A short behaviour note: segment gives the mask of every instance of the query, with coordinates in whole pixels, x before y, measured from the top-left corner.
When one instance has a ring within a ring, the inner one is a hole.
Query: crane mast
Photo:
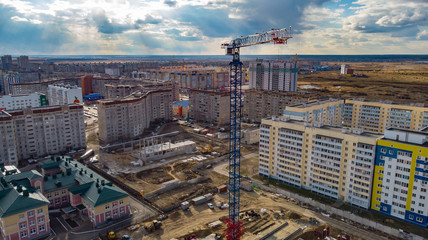
[[[230,125],[229,148],[229,217],[227,221],[226,239],[230,240],[238,240],[243,234],[243,228],[239,221],[240,201],[240,174],[241,142],[242,86],[242,63],[240,60],[240,48],[272,42],[275,44],[286,44],[288,39],[292,38],[291,32],[285,28],[279,29],[238,38],[230,41],[221,45],[222,49],[226,49],[226,55],[233,55],[233,60],[229,63],[230,73]]]

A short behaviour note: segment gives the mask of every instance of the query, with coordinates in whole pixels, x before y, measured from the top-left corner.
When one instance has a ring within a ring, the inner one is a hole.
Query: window
[[[113,207],[116,207],[117,206],[117,202],[113,202]]]
[[[22,238],[27,237],[27,232],[21,232],[21,236]]]
[[[23,219],[24,218],[24,214],[22,214],[18,216],[20,217],[18,218]]]
[[[53,196],[49,193],[47,196],[48,199],[52,197]]]
[[[34,228],[33,227],[30,231],[30,234],[33,235],[36,233],[36,229]]]
[[[67,197],[65,196],[62,197],[62,202],[66,202],[67,201]]]
[[[60,194],[57,192],[56,191],[54,195],[57,196]]]
[[[114,215],[117,215],[118,212],[116,208],[113,212]]]
[[[383,211],[387,211],[387,207],[383,207]]]
[[[422,223],[423,221],[423,219],[419,217],[418,218],[417,216],[416,221]]]
[[[55,202],[57,204],[61,203],[60,202],[60,199],[56,199]]]
[[[20,229],[25,229],[26,228],[26,224],[25,223],[21,223],[20,225]]]
[[[34,220],[32,220],[29,222],[29,226],[34,226],[35,224]]]
[[[43,225],[39,227],[39,230],[40,232],[45,231],[45,226]]]
[[[41,217],[38,219],[38,223],[43,223],[44,221],[44,219],[45,218]]]
[[[109,205],[105,205],[105,209],[109,209],[111,207]]]
[[[34,216],[34,212],[33,211],[29,211],[31,212],[28,212],[28,217],[33,217]]]
[[[37,210],[38,214],[42,214],[43,213],[43,209],[42,208]]]
[[[62,190],[62,193],[63,195],[66,194],[66,190]]]
[[[123,205],[123,200],[120,200],[119,204],[122,205]]]
[[[106,214],[106,218],[110,218],[111,215],[110,212],[107,212]]]
[[[124,208],[122,208],[124,207],[120,208],[120,213],[124,213]]]

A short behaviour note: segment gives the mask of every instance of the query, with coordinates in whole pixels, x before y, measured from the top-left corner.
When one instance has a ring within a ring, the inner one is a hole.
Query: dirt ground
[[[330,71],[320,71],[305,75],[303,74],[299,75],[298,86],[311,85],[320,89],[308,89],[303,91],[319,94],[320,96],[338,98],[364,98],[374,100],[386,100],[395,102],[410,103],[428,103],[428,69],[428,64],[394,63],[348,63],[354,70],[354,74],[362,75],[359,77],[355,77],[340,75],[340,70]],[[331,65],[331,63],[322,63],[327,64]]]
[[[259,217],[252,215],[241,214],[242,221],[246,229],[245,234],[241,239],[248,240],[258,239],[287,221],[290,225],[280,230],[272,239],[280,239],[275,236],[285,237],[299,228],[307,228],[309,231],[318,226],[312,225],[309,221],[309,217],[315,217],[309,210],[297,208],[292,202],[276,196],[256,190],[255,192],[241,192],[241,212],[253,210],[254,213],[261,214],[261,208],[266,209],[266,214]],[[212,233],[223,234],[227,225],[223,224],[213,229],[208,226],[208,224],[218,220],[224,220],[228,214],[227,209],[221,209],[215,206],[214,209],[209,209],[206,203],[196,206],[191,206],[189,211],[184,211],[180,208],[168,214],[168,218],[162,221],[163,225],[161,229],[149,234],[142,228],[135,231],[123,230],[118,234],[127,234],[136,239],[150,240],[155,239],[169,239],[174,238],[181,239],[194,233],[197,237],[204,237]],[[217,202],[228,203],[228,193],[223,194],[216,194],[210,202],[216,205]],[[352,239],[359,239],[352,235]],[[331,232],[336,233],[336,231]]]

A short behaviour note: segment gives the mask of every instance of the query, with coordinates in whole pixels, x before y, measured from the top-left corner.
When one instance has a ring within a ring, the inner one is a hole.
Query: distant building
[[[373,182],[373,187],[371,207],[374,210],[393,217],[424,227],[428,227],[428,193],[428,128],[421,131],[413,131],[390,128],[385,131],[384,138],[378,141],[375,168]]]
[[[6,73],[4,74],[3,75],[3,79],[4,92],[6,95],[10,94],[14,94],[12,91],[11,84],[21,83],[20,82],[20,78],[19,73]]]
[[[31,158],[35,158],[67,151],[82,149],[86,148],[86,144],[85,127],[83,115],[83,106],[79,105],[71,105],[59,107],[45,107],[21,110],[0,111],[0,163],[13,165],[17,165],[19,160],[23,160]]]
[[[105,68],[105,73],[111,76],[112,77],[116,77],[120,76],[120,69],[118,68]]]
[[[172,105],[173,116],[175,116],[181,118],[187,119],[189,116],[189,100],[182,100],[184,101],[173,102]]]
[[[263,118],[274,116],[282,116],[285,106],[297,104],[306,103],[311,99],[315,98],[317,95],[297,92],[264,91],[254,90],[246,90],[243,94],[243,120],[246,122],[260,123]]]
[[[82,95],[85,96],[89,94],[94,93],[93,91],[93,87],[92,83],[93,77],[92,75],[88,75],[81,77],[81,81]]]
[[[172,109],[171,111],[172,95],[170,89],[136,92],[126,98],[116,99],[107,99],[98,101],[99,138],[101,143],[111,143],[135,138],[141,136],[146,128],[147,128],[156,120],[172,120]]]
[[[5,55],[1,57],[2,66],[2,70],[7,72],[8,71],[13,69],[13,65],[12,56],[10,55]]]
[[[0,110],[15,110],[27,108],[35,108],[39,107],[48,106],[48,102],[47,98],[45,94],[35,93],[31,93],[33,94],[25,95],[5,95],[0,97]]]
[[[325,99],[323,100],[318,100],[300,104],[286,106],[283,112],[283,116],[290,119],[313,123],[321,123],[325,125],[334,126],[338,127],[342,126],[342,117],[344,105],[344,100],[340,99]]]
[[[341,67],[340,74],[343,75],[351,76],[354,72],[354,69],[351,69],[349,66],[349,65],[342,64]]]
[[[25,71],[29,71],[29,60],[28,56],[21,56],[17,58],[17,61],[19,70]]]
[[[198,122],[203,122],[213,124],[217,124],[221,121],[221,125],[229,124],[230,120],[230,97],[229,92],[209,90],[190,89],[189,94],[189,118],[190,118]]]
[[[259,174],[271,178],[293,185],[310,190],[314,192],[334,199],[338,199],[366,209],[370,207],[376,148],[376,141],[382,136],[377,134],[363,133],[362,131],[346,130],[335,127],[324,126],[320,124],[308,124],[301,121],[289,120],[274,117],[270,119],[263,119],[260,129],[259,162]]]
[[[48,88],[48,97],[49,105],[51,106],[58,105],[79,104],[83,104],[82,89],[76,86],[64,85],[60,84],[62,85],[49,85]]]
[[[250,89],[261,90],[269,90],[291,92],[297,92],[297,80],[298,72],[297,63],[289,61],[270,61],[258,60],[254,62],[250,62],[249,71],[249,85]]]
[[[259,142],[260,136],[260,128],[258,127],[253,127],[251,128],[246,128],[241,130],[242,133],[241,138],[242,138],[241,142],[244,144],[255,144]]]

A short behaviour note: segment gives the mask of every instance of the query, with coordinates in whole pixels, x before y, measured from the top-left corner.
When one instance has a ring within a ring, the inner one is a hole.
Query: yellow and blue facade
[[[428,193],[428,127],[424,130],[420,131],[415,131],[395,129],[386,129],[384,139],[378,140],[373,183],[371,208],[376,211],[424,227],[428,227]]]

